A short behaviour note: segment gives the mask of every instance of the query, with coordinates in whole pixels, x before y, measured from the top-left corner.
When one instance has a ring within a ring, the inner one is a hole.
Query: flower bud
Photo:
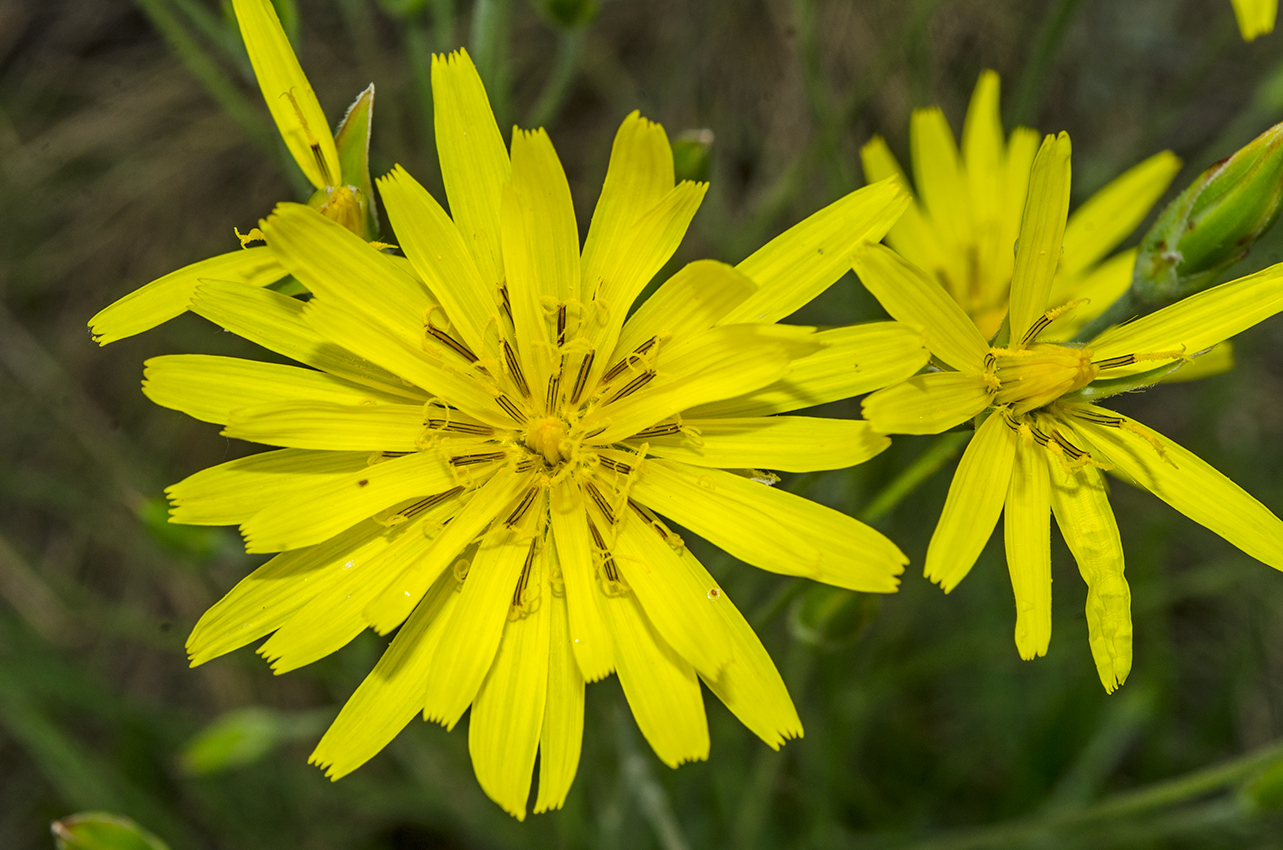
[[[1137,303],[1149,305],[1165,304],[1210,287],[1223,273],[1248,254],[1249,247],[1273,225],[1283,207],[1283,124],[1276,125],[1230,157],[1208,168],[1166,208],[1142,241],[1133,276],[1132,295]]]
[[[369,171],[369,153],[374,95],[374,87],[372,83],[350,106],[334,137],[342,177],[340,185],[318,190],[309,201],[309,205],[319,209],[328,217],[338,222],[368,241],[377,238],[379,231],[378,217]]]

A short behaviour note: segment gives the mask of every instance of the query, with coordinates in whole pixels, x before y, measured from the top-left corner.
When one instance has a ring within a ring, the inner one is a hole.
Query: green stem
[[[1065,830],[1086,827],[1103,822],[1119,820],[1155,812],[1240,783],[1283,758],[1283,740],[1243,756],[1172,779],[1120,794],[1090,807],[1040,818],[1020,820],[978,829],[965,834],[900,845],[900,850],[968,850],[972,848],[991,848],[1023,841],[1043,833],[1052,834]]]
[[[1009,114],[1008,126],[1015,124],[1028,124],[1035,120],[1037,107],[1060,45],[1081,0],[1059,0],[1048,15],[1038,33]]]
[[[938,435],[933,443],[907,467],[888,483],[860,513],[860,519],[864,522],[874,525],[884,518],[927,479],[936,473],[943,465],[956,456],[974,432],[970,431],[954,431]]]
[[[567,96],[578,69],[584,30],[579,28],[562,31],[559,36],[557,50],[552,71],[540,95],[527,116],[527,126],[534,128],[547,125],[557,115]]]

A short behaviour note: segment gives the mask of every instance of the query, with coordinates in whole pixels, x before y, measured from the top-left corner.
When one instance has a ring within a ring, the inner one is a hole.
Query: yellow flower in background
[[[305,205],[283,205],[261,225],[270,250],[314,295],[307,303],[241,282],[203,281],[192,310],[309,368],[197,354],[148,360],[144,391],[155,402],[225,426],[224,435],[281,448],[203,470],[170,488],[174,523],[240,525],[250,552],[278,553],[205,614],[187,642],[194,665],[272,634],[259,650],[280,674],[324,657],[369,627],[397,637],[311,755],[335,779],[375,756],[417,713],[452,728],[470,706],[469,745],[478,782],[504,809],[522,819],[539,752],[537,812],[561,806],[577,769],[582,731],[584,684],[616,672],[642,733],[667,765],[706,758],[709,746],[700,680],[772,748],[803,730],[777,669],[740,612],[661,515],[757,567],[868,592],[894,592],[906,558],[886,537],[845,515],[770,486],[775,477],[758,469],[801,471],[846,467],[876,455],[890,443],[865,422],[775,415],[866,392],[913,375],[929,357],[920,333],[891,322],[825,331],[775,324],[839,279],[857,243],[880,239],[909,200],[893,180],[867,187],[819,211],[734,267],[702,260],[681,268],[630,316],[630,306],[676,250],[707,185],[675,181],[671,149],[663,129],[633,113],[622,124],[582,252],[567,180],[546,132],[515,131],[506,150],[479,77],[464,52],[432,61],[436,138],[451,215],[400,167],[379,183],[404,258],[389,256]]]
[[[369,86],[351,106],[333,137],[315,94],[300,67],[270,0],[234,0],[233,6],[250,59],[264,97],[286,147],[316,191],[308,203],[348,229],[368,240],[376,236],[377,223],[368,169],[368,149],[375,87]],[[95,341],[103,345],[149,330],[187,310],[199,279],[232,280],[261,288],[282,279],[287,274],[268,247],[254,246],[213,257],[168,274],[128,294],[96,314],[88,323]],[[243,245],[253,239],[242,236]]]
[[[918,200],[889,232],[886,241],[897,252],[934,277],[971,318],[985,338],[993,337],[1007,313],[1014,262],[1013,246],[1019,233],[1029,181],[1029,171],[1040,141],[1036,131],[1018,126],[1005,141],[999,110],[1000,77],[992,70],[981,73],[966,115],[960,150],[940,108],[916,109],[910,124],[911,159]],[[1064,252],[1053,286],[1052,302],[1086,301],[1054,328],[1057,338],[1064,339],[1115,301],[1130,286],[1136,253],[1134,248],[1106,258],[1142,221],[1179,171],[1181,161],[1168,150],[1146,159],[1101,189],[1070,216],[1064,238]],[[910,185],[884,139],[875,136],[860,150],[866,177],[871,181],[895,177]]]
[[[1110,692],[1125,680],[1132,662],[1130,600],[1119,533],[1107,497],[1101,470],[1112,469],[1261,561],[1283,570],[1283,523],[1265,507],[1195,455],[1146,426],[1095,404],[1108,396],[1156,382],[1164,373],[1283,309],[1283,265],[1204,291],[1126,325],[1112,327],[1083,346],[1044,342],[1042,336],[1075,307],[1057,304],[1052,293],[1067,227],[1071,144],[1064,133],[1045,139],[1033,165],[1013,271],[1009,344],[993,346],[934,277],[885,246],[868,244],[858,250],[853,265],[867,287],[896,320],[923,329],[938,368],[867,396],[862,407],[867,420],[883,433],[936,434],[978,417],[977,431],[960,462],[928,551],[924,574],[949,592],[967,575],[1003,513],[1006,553],[1016,604],[1015,642],[1023,659],[1046,653],[1051,631],[1049,514],[1054,516],[1088,586],[1086,613],[1090,644],[1102,682]]]
[[[1251,42],[1258,36],[1268,34],[1273,31],[1278,9],[1278,0],[1231,0],[1242,37],[1245,41]]]

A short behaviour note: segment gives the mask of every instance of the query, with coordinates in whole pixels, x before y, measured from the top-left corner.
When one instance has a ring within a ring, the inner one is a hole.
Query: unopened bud
[[[375,88],[372,83],[352,104],[335,133],[335,145],[339,160],[341,175],[340,185],[318,190],[309,201],[309,205],[318,208],[328,217],[339,222],[367,241],[376,239],[379,234],[379,222],[369,170],[369,151]]]

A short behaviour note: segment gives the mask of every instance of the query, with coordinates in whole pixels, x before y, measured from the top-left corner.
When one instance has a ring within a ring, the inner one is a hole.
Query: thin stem
[[[577,71],[582,47],[584,31],[581,27],[562,31],[559,35],[557,51],[551,73],[540,95],[527,116],[527,126],[534,128],[544,126],[551,122],[559,111],[569,93]]]
[[[620,749],[621,769],[625,785],[633,795],[639,810],[654,830],[657,839],[663,850],[689,850],[689,845],[684,836],[673,810],[671,800],[662,785],[655,779],[648,760],[638,749],[627,712],[622,706],[616,705],[615,717],[618,745]]]
[[[926,480],[933,475],[946,463],[958,454],[974,432],[970,431],[955,431],[938,435],[930,447],[886,485],[860,513],[860,520],[874,526],[893,510]]]
[[[1038,104],[1062,41],[1081,0],[1059,0],[1048,15],[1038,33],[1009,114],[1007,124],[1029,124],[1035,119]]]

